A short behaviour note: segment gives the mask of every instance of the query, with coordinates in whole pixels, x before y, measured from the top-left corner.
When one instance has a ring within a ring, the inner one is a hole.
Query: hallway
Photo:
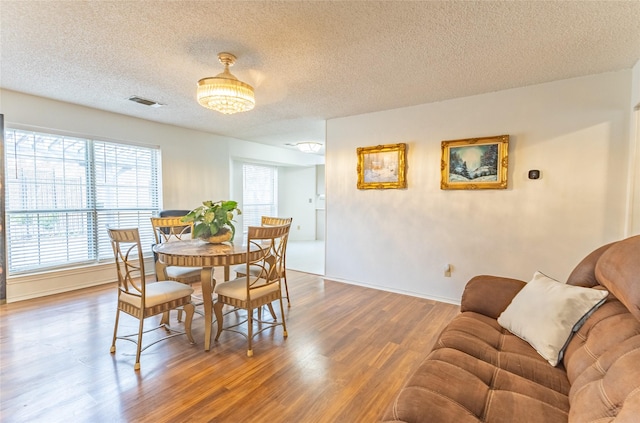
[[[287,248],[286,264],[288,269],[319,275],[324,275],[325,255],[324,249],[325,245],[324,241],[319,240],[313,241],[288,241]]]

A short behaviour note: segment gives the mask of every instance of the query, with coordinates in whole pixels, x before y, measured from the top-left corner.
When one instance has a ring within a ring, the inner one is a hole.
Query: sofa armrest
[[[461,304],[461,312],[472,311],[497,319],[510,303],[515,295],[524,287],[526,283],[520,280],[495,276],[481,275],[472,278],[467,284],[462,295]]]

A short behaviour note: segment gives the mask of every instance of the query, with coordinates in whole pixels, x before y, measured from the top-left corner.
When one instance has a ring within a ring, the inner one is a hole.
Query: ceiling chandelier
[[[255,105],[254,91],[253,87],[239,80],[229,72],[229,67],[235,63],[236,57],[232,54],[223,52],[218,54],[218,59],[225,67],[223,72],[213,77],[202,78],[198,81],[197,96],[197,100],[201,106],[226,114],[230,114],[252,110]]]

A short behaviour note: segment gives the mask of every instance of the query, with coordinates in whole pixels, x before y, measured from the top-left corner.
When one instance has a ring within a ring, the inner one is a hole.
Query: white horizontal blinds
[[[243,166],[243,202],[242,206],[243,228],[243,236],[246,237],[249,226],[261,226],[261,216],[277,216],[277,203],[278,195],[277,191],[278,183],[278,176],[277,167],[244,163]]]
[[[87,228],[89,213],[86,194],[87,182],[87,140],[12,130],[7,130],[5,135],[6,169],[6,216],[9,272],[17,272],[41,268],[58,266],[67,263],[81,263],[90,260],[92,240]]]
[[[150,247],[154,242],[154,238],[150,218],[159,208],[158,191],[158,150],[114,143],[94,141],[95,183],[95,204],[97,220],[98,248],[98,260],[109,259],[113,258],[113,252],[106,231],[106,227],[123,228],[139,228],[141,243],[144,250],[150,252]]]
[[[133,194],[139,203],[145,203],[145,207],[140,206],[124,208],[113,201],[114,195],[98,196],[96,169],[101,166],[94,166],[95,148],[104,150],[106,143],[77,138],[9,129],[5,131],[7,258],[9,271],[13,274],[94,262],[101,259],[113,257],[101,214],[110,214],[116,223],[125,223],[129,226],[138,226],[148,234],[145,243],[153,237],[148,219],[158,207],[158,201],[157,172],[157,150],[123,145],[124,150],[141,150],[146,159],[138,159],[123,167],[137,175],[133,183],[146,179],[142,189]],[[118,177],[118,173],[113,169],[104,170],[103,159],[103,183]],[[155,201],[144,200],[155,195]],[[138,172],[137,166],[145,169]]]

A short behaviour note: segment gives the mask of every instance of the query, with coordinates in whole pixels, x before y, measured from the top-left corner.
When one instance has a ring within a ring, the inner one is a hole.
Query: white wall
[[[424,105],[331,120],[327,124],[326,157],[326,200],[327,204],[326,277],[333,279],[457,303],[467,280],[476,274],[493,274],[529,280],[536,269],[563,281],[580,259],[598,246],[623,237],[627,210],[628,160],[632,71],[622,71],[561,81]],[[441,140],[510,134],[508,190],[457,191],[440,189]],[[356,147],[408,143],[408,190],[356,190]],[[538,168],[543,176],[538,180],[527,180],[527,171]],[[443,265],[452,264],[451,278],[444,277]]]
[[[281,167],[279,170],[279,196],[278,215],[286,217],[293,217],[292,225],[289,237],[291,241],[306,241],[315,239],[316,225],[316,169],[314,165],[311,167]]]
[[[628,170],[630,147],[630,104],[640,97],[640,65],[632,70],[585,77],[401,109],[331,120],[327,124],[326,159],[326,276],[334,279],[454,302],[458,302],[465,283],[473,275],[485,273],[528,279],[536,269],[563,280],[577,262],[594,248],[625,236],[625,223],[640,210],[639,182],[630,190],[631,174]],[[228,198],[231,192],[230,167],[233,160],[311,165],[320,164],[314,156],[166,125],[0,89],[0,113],[4,113],[7,125],[63,131],[82,136],[160,146],[163,158],[163,192],[165,208],[192,208],[204,199]],[[510,133],[509,189],[484,191],[440,191],[440,141],[445,140]],[[408,190],[356,190],[356,147],[408,142]],[[114,280],[109,267],[102,272],[78,269],[73,275],[59,274],[34,275],[33,280],[8,279],[8,301]],[[528,169],[541,169],[543,178],[533,182],[526,178]],[[452,278],[443,277],[443,264],[452,263]],[[640,219],[635,219],[630,233],[640,233]],[[639,159],[636,151],[636,176]]]
[[[233,159],[242,160],[257,160],[285,165],[300,165],[313,166],[323,158],[298,152],[153,122],[6,90],[0,90],[0,113],[5,114],[5,126],[45,131],[49,130],[72,135],[161,147],[162,157],[163,209],[192,209],[208,199],[214,200],[231,198],[230,167]],[[114,281],[115,273],[112,266],[101,265],[80,268],[69,271],[55,272],[15,277],[9,276],[7,283],[7,298],[8,302]],[[315,181],[309,188],[315,190]]]
[[[195,207],[204,199],[226,198],[229,194],[229,174],[228,169],[229,143],[241,141],[185,129],[66,103],[23,94],[3,89],[0,93],[2,111],[5,113],[6,127],[18,126],[36,130],[50,130],[69,133],[84,137],[88,137],[160,147],[162,152],[163,200],[165,208],[187,209]]]
[[[325,165],[318,165],[316,168],[316,240],[324,241],[325,239],[326,204],[325,193]]]

